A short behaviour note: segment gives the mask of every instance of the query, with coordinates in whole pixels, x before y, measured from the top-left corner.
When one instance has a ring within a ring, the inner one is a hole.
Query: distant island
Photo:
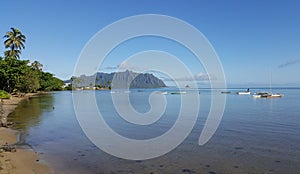
[[[69,80],[63,81],[66,82],[64,83],[69,85],[69,88],[78,89],[112,89],[112,88],[116,89],[129,88],[155,88],[166,87],[165,83],[160,79],[156,77],[152,74],[146,73],[138,73],[131,71],[127,70],[123,72],[119,72],[107,73],[99,72],[91,76],[82,75],[79,77],[73,77]]]

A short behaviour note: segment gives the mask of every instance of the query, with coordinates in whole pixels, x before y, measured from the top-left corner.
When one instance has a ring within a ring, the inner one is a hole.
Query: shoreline
[[[41,161],[37,153],[33,151],[30,147],[16,146],[16,152],[0,152],[0,174],[33,174],[38,173],[49,174],[53,174],[53,171],[45,162]],[[24,96],[20,97],[16,97],[12,96],[10,99],[3,99],[3,105],[2,107],[4,112],[1,119],[1,123],[5,123],[9,114],[14,111],[16,107],[20,104],[21,101],[26,100],[33,96],[34,96],[40,93],[29,93]],[[6,144],[10,145],[14,145],[20,141],[20,132],[14,129],[12,125],[8,127],[0,127],[0,147]]]

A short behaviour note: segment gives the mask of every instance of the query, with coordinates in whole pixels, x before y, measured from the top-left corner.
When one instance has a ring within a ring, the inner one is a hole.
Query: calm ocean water
[[[76,118],[73,106],[72,95],[71,91],[56,92],[35,97],[23,102],[11,115],[10,119],[17,123],[15,127],[23,132],[23,140],[40,154],[41,158],[50,164],[58,174],[63,173],[162,173],[223,173],[227,174],[242,173],[300,173],[300,89],[272,89],[276,92],[285,94],[284,98],[265,99],[256,99],[246,95],[220,94],[221,90],[216,92],[217,95],[227,95],[226,108],[221,123],[213,137],[208,143],[202,146],[198,146],[198,139],[210,108],[211,93],[210,89],[200,89],[200,110],[198,119],[192,131],[182,144],[168,154],[154,159],[139,161],[133,161],[116,158],[104,152],[91,143],[82,131]],[[97,102],[99,109],[107,123],[119,134],[133,139],[145,139],[157,137],[167,131],[175,123],[180,107],[180,95],[165,95],[167,102],[166,111],[160,120],[149,126],[138,126],[127,123],[119,117],[111,100],[109,91],[96,91]],[[148,101],[149,94],[154,90],[132,90],[129,95],[131,103],[138,112],[147,112],[150,108]],[[94,91],[74,91],[85,95]],[[196,91],[188,90],[186,96]],[[164,91],[168,90],[172,91],[175,89],[161,89]],[[259,88],[251,91],[261,91]],[[230,91],[238,91],[237,88]],[[90,100],[85,102],[89,104]]]

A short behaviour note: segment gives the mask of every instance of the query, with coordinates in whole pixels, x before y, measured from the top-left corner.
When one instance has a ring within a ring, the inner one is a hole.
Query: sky
[[[32,60],[37,60],[44,65],[43,69],[62,79],[69,79],[73,74],[78,59],[85,46],[95,34],[107,26],[119,20],[132,16],[146,14],[159,14],[174,17],[186,22],[198,29],[207,39],[215,50],[222,64],[228,86],[241,85],[247,86],[266,85],[270,82],[270,74],[272,74],[272,84],[280,86],[300,86],[300,28],[300,1],[294,0],[281,1],[271,0],[253,0],[249,1],[235,0],[193,0],[189,1],[179,0],[154,0],[144,1],[138,0],[80,1],[56,0],[46,1],[30,0],[26,1],[18,0],[13,1],[1,0],[0,35],[4,35],[12,27],[20,29],[26,37],[26,48],[22,52],[21,59]],[[107,57],[99,70],[106,72],[114,71],[131,56],[142,51],[151,50],[163,51],[180,57],[180,61],[184,63],[195,77],[201,77],[197,80],[204,82],[207,81],[207,73],[203,67],[188,50],[174,42],[164,38],[146,36],[129,40],[115,48]],[[0,48],[1,54],[5,50],[3,44]],[[134,71],[140,68],[131,66]]]

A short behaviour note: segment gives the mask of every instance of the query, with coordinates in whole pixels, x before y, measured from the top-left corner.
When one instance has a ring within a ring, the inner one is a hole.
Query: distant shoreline
[[[27,147],[16,147],[17,152],[2,152],[0,158],[0,166],[3,170],[0,170],[0,174],[14,173],[15,174],[28,174],[37,173],[50,174],[54,173],[51,168],[44,163],[39,162],[38,154],[31,149]],[[3,99],[3,109],[4,113],[1,120],[6,120],[8,115],[15,110],[15,108],[19,105],[21,101],[26,100],[33,96],[40,94],[38,93],[29,93],[22,97],[15,97],[13,96],[9,99]],[[19,131],[13,129],[13,127],[0,127],[0,144],[1,146],[6,144],[11,145],[15,144],[19,141],[20,133]]]

